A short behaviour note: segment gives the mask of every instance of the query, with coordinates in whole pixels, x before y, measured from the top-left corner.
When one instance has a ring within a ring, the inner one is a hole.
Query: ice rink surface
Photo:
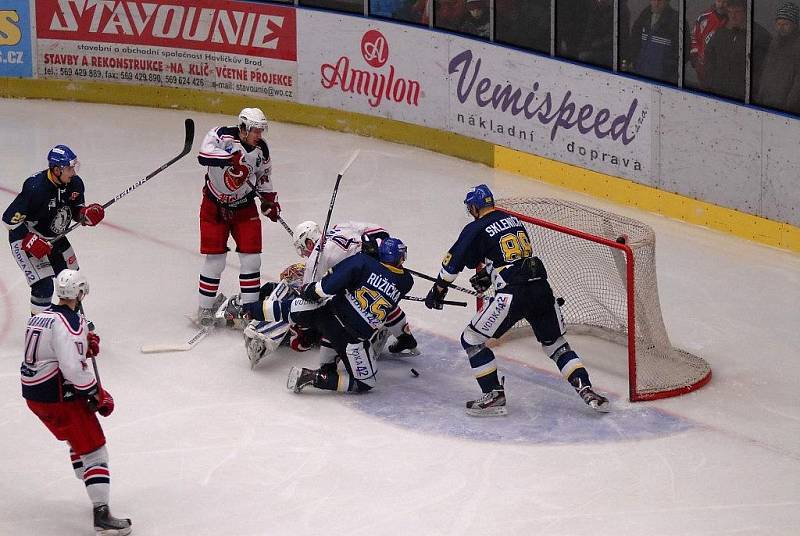
[[[292,365],[313,366],[317,356],[282,349],[251,372],[239,332],[218,329],[190,352],[146,355],[138,351],[143,343],[184,342],[195,330],[184,317],[197,307],[198,213],[204,171],[194,157],[204,134],[212,127],[234,123],[230,116],[156,109],[0,99],[0,204],[4,210],[29,175],[45,167],[48,148],[64,142],[78,154],[89,203],[106,201],[180,152],[184,118],[192,117],[198,126],[193,153],[109,208],[101,226],[76,230],[70,237],[92,291],[85,304],[101,338],[100,366],[103,382],[116,400],[116,411],[104,421],[112,469],[112,511],[132,518],[136,535],[574,535],[579,536],[800,535],[800,257],[795,255],[442,155],[358,136],[272,122],[268,137],[283,216],[292,225],[306,219],[324,221],[337,171],[356,147],[362,152],[341,183],[332,221],[366,220],[381,224],[409,245],[409,267],[435,275],[442,257],[467,220],[461,203],[468,186],[488,182],[497,196],[557,196],[641,219],[656,229],[658,277],[662,310],[673,344],[705,358],[714,369],[711,383],[692,395],[655,402],[629,404],[624,349],[597,339],[567,335],[585,362],[597,389],[612,398],[613,412],[602,416],[586,408],[531,337],[513,338],[495,348],[508,393],[509,417],[477,420],[463,413],[464,402],[480,394],[458,340],[472,310],[455,308],[429,312],[420,302],[404,304],[424,355],[408,360],[381,360],[377,390],[361,397],[306,390],[298,395],[285,390],[286,374]],[[73,477],[66,446],[55,441],[23,403],[18,373],[30,291],[9,252],[0,256],[0,458],[0,535],[91,535],[91,510],[82,484]],[[299,260],[281,226],[265,221],[262,279],[274,279],[285,266]],[[230,252],[221,288],[227,294],[238,292],[238,256]],[[424,297],[430,283],[418,280],[411,294]],[[452,290],[449,299],[468,298]]]

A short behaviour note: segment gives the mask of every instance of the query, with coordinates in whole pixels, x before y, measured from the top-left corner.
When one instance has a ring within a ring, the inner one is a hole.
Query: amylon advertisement
[[[368,114],[439,128],[443,128],[446,122],[447,86],[442,76],[442,66],[446,64],[446,47],[436,45],[433,35],[427,30],[311,11],[302,11],[298,14],[301,97],[303,103]]]
[[[289,7],[247,2],[204,0],[108,0],[100,2],[88,2],[84,0],[36,0],[37,56],[37,73],[40,78],[87,80],[200,89],[290,100],[295,100],[297,91],[297,34],[295,10]]]
[[[31,37],[28,0],[4,0],[0,5],[0,77],[32,77]]]
[[[448,130],[501,145],[617,176],[647,181],[650,175],[651,149],[651,90],[631,80],[609,74],[451,36],[450,55],[447,67],[450,83]]]

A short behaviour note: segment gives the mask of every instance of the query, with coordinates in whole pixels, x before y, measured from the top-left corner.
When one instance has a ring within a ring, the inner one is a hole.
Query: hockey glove
[[[87,335],[87,346],[86,357],[90,358],[94,358],[99,354],[100,348],[100,337],[94,332],[90,331]]]
[[[469,279],[471,285],[474,290],[479,293],[483,293],[490,287],[492,283],[490,274],[484,269],[486,268],[481,268],[476,274]]]
[[[434,284],[426,296],[425,301],[425,306],[430,309],[442,310],[443,306],[443,302],[449,287],[441,287],[437,284]]]
[[[261,212],[273,222],[277,222],[281,211],[281,207],[277,200],[277,192],[269,192],[261,196]]]
[[[108,391],[102,388],[101,387],[96,396],[97,401],[96,404],[96,410],[101,416],[106,417],[110,415],[113,411],[115,406],[113,398]]]
[[[303,286],[301,293],[302,298],[310,302],[315,303],[320,303],[323,299],[317,292],[316,288],[317,282],[313,282],[307,284]]]
[[[292,350],[299,352],[304,352],[312,348],[313,340],[313,334],[311,329],[294,324],[291,324],[289,329],[290,341],[289,343]]]
[[[50,254],[52,250],[52,244],[35,233],[29,232],[22,241],[21,247],[25,251],[38,259],[40,259]]]
[[[95,226],[103,220],[104,216],[104,209],[102,205],[94,203],[85,207],[81,207],[79,211],[79,220],[82,225],[91,226]]]

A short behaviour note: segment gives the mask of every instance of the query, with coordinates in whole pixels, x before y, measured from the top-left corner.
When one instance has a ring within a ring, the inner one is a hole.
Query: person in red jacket
[[[705,52],[706,46],[709,42],[718,28],[725,26],[727,21],[727,0],[715,0],[714,4],[706,11],[699,15],[694,24],[691,33],[691,38],[689,52],[689,61],[697,74],[701,87],[706,87],[707,81],[705,66]]]

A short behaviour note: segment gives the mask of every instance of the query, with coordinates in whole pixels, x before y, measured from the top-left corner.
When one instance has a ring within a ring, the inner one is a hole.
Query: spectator
[[[465,0],[436,0],[434,4],[435,16],[435,26],[446,30],[459,31],[464,20],[465,12]]]
[[[627,70],[640,75],[657,80],[676,84],[678,76],[678,12],[670,6],[670,0],[650,0],[650,5],[643,10],[632,26],[630,37],[630,46],[628,52],[631,62]]]
[[[705,54],[706,46],[717,30],[725,25],[727,21],[727,0],[715,0],[714,4],[705,12],[699,15],[694,24],[691,33],[691,39],[689,53],[689,60],[698,77],[701,86],[707,86],[705,67]]]
[[[516,0],[495,0],[495,40],[528,49],[549,53],[550,49],[550,0],[534,0],[523,6]]]
[[[745,94],[746,48],[746,28],[747,18],[745,0],[728,0],[727,11],[728,18],[726,26],[717,30],[705,49],[706,89],[718,95],[744,101]],[[758,93],[760,77],[760,68],[771,38],[766,30],[758,24],[753,23],[753,53],[752,86],[754,95]]]
[[[490,34],[489,0],[465,0],[465,10],[460,29],[461,32],[472,35],[489,39]]]
[[[426,25],[430,23],[429,12],[430,4],[431,0],[404,0],[399,10],[395,12],[394,17],[400,20]]]
[[[775,24],[777,36],[773,41],[766,56],[759,91],[757,95],[757,103],[779,109],[800,115],[800,32],[797,27],[800,20],[800,10],[794,2],[786,2],[777,9]]]
[[[577,59],[584,62],[608,68],[613,66],[613,36],[614,8],[612,0],[592,0],[589,6],[582,40],[577,52]]]

